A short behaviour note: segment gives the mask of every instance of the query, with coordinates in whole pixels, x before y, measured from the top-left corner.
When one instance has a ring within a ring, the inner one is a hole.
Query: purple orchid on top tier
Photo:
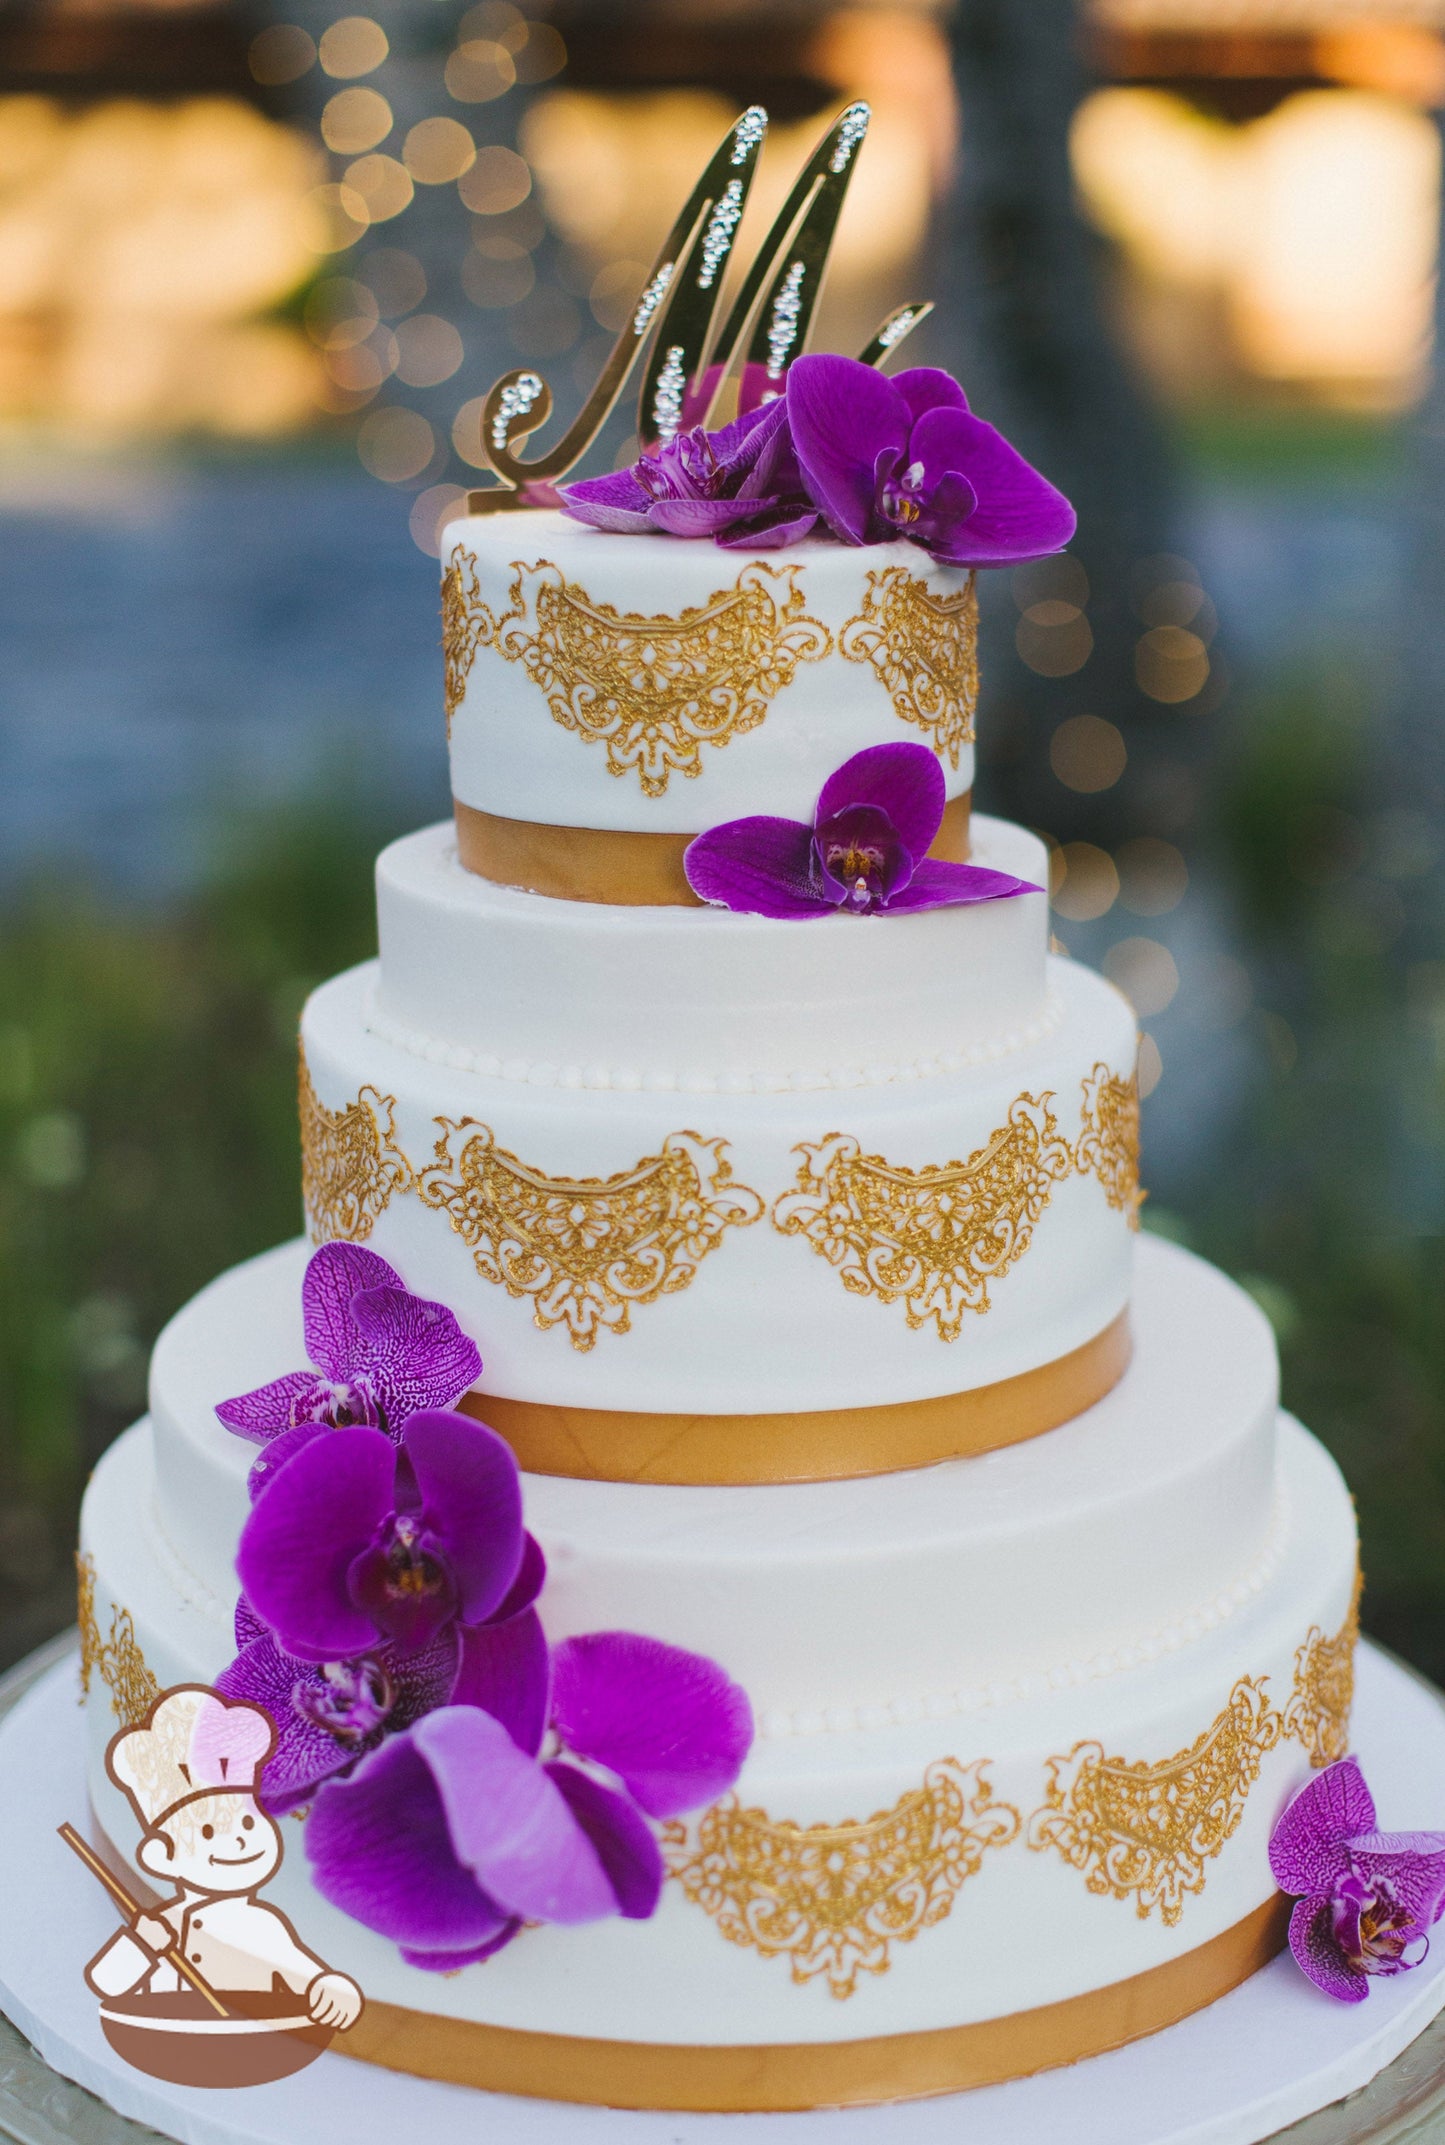
[[[912,368],[889,378],[857,360],[822,353],[797,359],[787,371],[785,392],[713,433],[694,428],[622,471],[560,487],[564,510],[572,517],[615,532],[713,538],[726,548],[773,548],[799,540],[818,526],[848,544],[876,544],[907,538],[944,563],[962,567],[1010,565],[1058,551],[1068,543],[1076,526],[1072,506],[997,431],[970,411],[963,390],[949,374],[934,368]]]
[[[961,386],[941,369],[917,368],[889,378],[857,360],[820,353],[798,359],[788,371],[786,400],[793,443],[807,491],[839,538],[853,544],[879,543],[905,537],[925,547],[942,562],[962,567],[1012,564],[1062,550],[1074,533],[1076,518],[1068,501],[991,426],[970,412]]]
[[[574,518],[617,533],[661,533],[683,537],[714,537],[722,547],[775,548],[805,536],[817,522],[817,509],[806,495],[788,428],[785,404],[780,400],[756,409],[717,431],[688,430],[625,470],[561,487],[564,509]]]
[[[1428,1933],[1445,1905],[1445,1832],[1379,1833],[1375,1806],[1357,1760],[1349,1756],[1319,1773],[1292,1801],[1276,1825],[1270,1844],[1270,1867],[1282,1890],[1297,1897],[1288,1929],[1291,1952],[1306,1975],[1327,1994],[1352,2004],[1366,1998],[1370,1976],[1397,1974],[1421,1963],[1428,1948]]]
[[[409,1417],[420,1410],[449,1407],[474,1383],[481,1370],[481,1354],[447,1307],[410,1294],[389,1263],[362,1246],[334,1241],[321,1246],[309,1261],[301,1288],[306,1351],[314,1368],[289,1374],[217,1406],[217,1417],[233,1432],[268,1448],[251,1475],[253,1495],[299,1449],[321,1430],[368,1424],[396,1437]]]
[[[868,748],[849,759],[825,782],[811,826],[767,815],[723,823],[694,839],[683,855],[689,884],[705,903],[778,919],[812,919],[844,911],[855,914],[915,910],[988,901],[1041,890],[1009,874],[981,866],[932,858],[927,854],[939,832],[946,804],[945,778],[934,754],[922,744],[894,743]]]
[[[752,1741],[752,1714],[745,1694],[710,1660],[628,1633],[600,1633],[563,1642],[545,1665],[476,1673],[465,1702],[443,1707],[366,1757],[345,1780],[328,1783],[318,1796],[305,1836],[317,1888],[338,1907],[399,1944],[409,1964],[444,1971],[488,1957],[510,1941],[526,1920],[574,1924],[614,1914],[643,1920],[655,1911],[665,1870],[649,1818],[666,1819],[710,1802],[733,1785]]]

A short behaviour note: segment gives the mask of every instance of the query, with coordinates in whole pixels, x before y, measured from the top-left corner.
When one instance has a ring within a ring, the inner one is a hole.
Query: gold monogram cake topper
[[[639,355],[647,348],[635,427],[642,452],[667,444],[683,429],[710,423],[731,370],[741,357],[739,415],[780,394],[788,367],[806,346],[836,228],[870,115],[867,104],[855,101],[832,123],[806,163],[746,273],[720,328],[715,328],[726,270],[749,195],[768,121],[764,109],[752,105],[731,126],[675,220],[652,266],[631,320],[624,325],[583,408],[557,444],[525,463],[517,450],[552,415],[552,395],[543,377],[530,368],[516,368],[497,380],[485,400],[481,421],[483,453],[500,482],[469,493],[469,513],[482,514],[528,506],[527,485],[556,482],[581,459],[617,401]],[[888,315],[861,355],[863,362],[880,366],[932,309],[931,301],[900,306]]]

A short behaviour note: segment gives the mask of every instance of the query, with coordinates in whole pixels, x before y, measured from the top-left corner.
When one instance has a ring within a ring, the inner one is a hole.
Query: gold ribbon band
[[[524,1473],[699,1486],[839,1479],[916,1468],[1034,1438],[1082,1412],[1109,1392],[1126,1370],[1132,1349],[1127,1313],[1121,1313],[1102,1333],[1065,1356],[992,1385],[938,1398],[853,1409],[746,1415],[638,1413],[539,1404],[471,1391],[458,1404],[507,1439]]]
[[[1219,1999],[1269,1962],[1284,1943],[1289,1903],[1276,1895],[1249,1916],[1187,1954],[1105,1988],[1010,2016],[957,2027],[841,2042],[736,2046],[625,2043],[492,2027],[369,2000],[357,2025],[333,2043],[336,2050],[393,2070],[502,2093],[621,2108],[713,2112],[762,2112],[883,2103],[950,2093],[1016,2078],[1106,2052],[1156,2032]]]
[[[492,814],[456,800],[454,805],[459,859],[468,870],[493,883],[559,899],[623,906],[702,906],[683,873],[683,855],[693,835],[622,830],[603,830],[520,821]],[[950,801],[929,856],[948,861],[968,860],[971,792]]]

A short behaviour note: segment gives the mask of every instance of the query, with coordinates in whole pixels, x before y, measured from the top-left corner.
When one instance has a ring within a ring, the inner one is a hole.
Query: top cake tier
[[[951,801],[972,787],[977,615],[972,572],[940,565],[911,542],[860,547],[815,540],[757,554],[663,536],[618,536],[581,526],[558,511],[531,510],[459,519],[446,529],[442,544],[446,692],[453,792],[462,813],[546,826],[689,836],[729,819],[764,812],[809,822],[825,779],[856,751],[891,740],[924,743],[938,755]]]

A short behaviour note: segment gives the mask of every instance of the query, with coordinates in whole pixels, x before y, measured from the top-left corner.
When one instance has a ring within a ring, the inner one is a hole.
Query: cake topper
[[[644,454],[666,446],[683,430],[708,424],[727,378],[741,354],[737,415],[742,416],[780,394],[789,367],[806,346],[836,228],[870,115],[867,104],[855,101],[831,124],[808,159],[749,268],[720,328],[715,327],[726,269],[745,208],[768,122],[764,109],[751,105],[731,126],[666,235],[630,321],[624,325],[584,406],[559,442],[532,461],[522,461],[517,450],[552,415],[552,394],[539,372],[519,367],[500,377],[485,399],[481,423],[483,452],[500,483],[469,493],[470,514],[498,512],[530,505],[528,486],[554,483],[579,461],[608,417],[644,347],[649,351],[640,389],[636,431]],[[931,302],[912,302],[889,313],[861,355],[864,363],[880,366],[932,309]]]

